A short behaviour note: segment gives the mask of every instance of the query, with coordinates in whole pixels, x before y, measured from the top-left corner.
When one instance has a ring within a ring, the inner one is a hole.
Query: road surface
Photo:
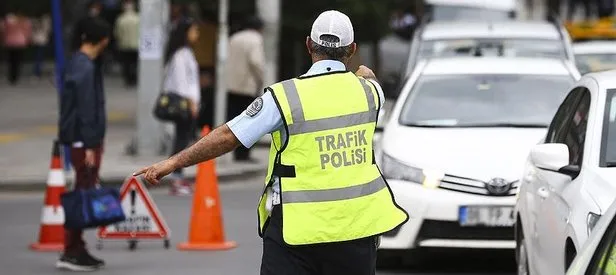
[[[255,208],[263,179],[254,177],[243,180],[223,183],[220,187],[223,207],[225,230],[228,239],[238,242],[238,247],[228,251],[206,252],[181,252],[175,249],[176,244],[186,240],[192,199],[183,197],[174,197],[168,196],[165,189],[152,189],[152,195],[172,231],[172,249],[164,250],[162,241],[140,242],[136,251],[129,251],[126,242],[105,242],[102,251],[93,250],[94,255],[99,256],[107,261],[107,267],[95,274],[108,275],[153,275],[157,274],[208,275],[239,275],[258,274],[261,252],[261,241],[256,232]],[[1,274],[66,274],[66,272],[55,270],[54,264],[58,257],[57,253],[29,252],[28,245],[36,240],[39,226],[40,212],[44,194],[40,193],[10,192],[12,193],[0,193],[0,258]],[[382,275],[405,274],[513,274],[516,268],[511,253],[458,251],[435,255],[420,268],[409,267],[398,270],[379,270],[377,274]],[[87,239],[92,249],[96,240],[94,232],[88,232]]]

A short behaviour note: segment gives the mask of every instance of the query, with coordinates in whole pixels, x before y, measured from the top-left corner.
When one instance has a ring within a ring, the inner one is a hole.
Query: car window
[[[418,79],[405,103],[399,118],[400,123],[404,125],[428,127],[495,127],[499,126],[546,127],[551,119],[573,81],[570,76],[539,75],[437,75],[427,76],[423,75]]]
[[[591,259],[586,272],[586,275],[612,275],[616,274],[616,217],[612,219],[612,220],[609,226],[605,232],[592,258]]]
[[[564,132],[566,126],[569,121],[578,102],[582,93],[580,87],[576,87],[570,92],[565,99],[558,108],[558,110],[552,120],[546,136],[545,143],[555,143],[557,134],[560,134]]]
[[[569,165],[580,165],[582,160],[585,138],[587,127],[588,116],[590,105],[590,92],[585,88],[581,88],[582,97],[567,124],[563,129],[563,131],[556,133],[556,143],[562,143],[566,144],[569,150]]]
[[[603,125],[603,129],[601,149],[600,156],[601,154],[600,165],[602,167],[616,167],[616,89],[609,89],[607,92],[605,110],[604,120]]]
[[[565,49],[562,41],[558,40],[542,39],[526,39],[522,38],[514,39],[474,38],[463,38],[459,39],[451,39],[429,40],[423,42],[420,46],[419,54],[420,59],[424,59],[434,57],[461,56],[474,56],[478,55],[485,56],[501,56],[524,57],[536,57],[559,58],[567,59]]]
[[[576,65],[579,71],[583,74],[591,72],[595,72],[616,69],[616,54],[576,54],[575,59]]]

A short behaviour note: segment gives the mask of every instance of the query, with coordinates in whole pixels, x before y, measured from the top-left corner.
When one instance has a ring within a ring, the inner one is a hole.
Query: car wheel
[[[517,258],[518,259],[517,272],[518,275],[530,275],[528,260],[528,254],[524,238],[524,236],[522,235],[516,248]]]

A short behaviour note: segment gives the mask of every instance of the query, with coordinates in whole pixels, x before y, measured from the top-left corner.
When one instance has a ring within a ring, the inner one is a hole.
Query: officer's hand
[[[360,65],[356,73],[355,72],[356,76],[362,77],[368,79],[375,79],[376,81],[376,77],[373,71],[367,67],[363,65]]]
[[[157,163],[151,166],[140,169],[138,172],[133,173],[133,176],[137,176],[143,174],[143,178],[148,182],[155,185],[158,184],[160,179],[174,171],[177,167],[172,159],[168,159]]]

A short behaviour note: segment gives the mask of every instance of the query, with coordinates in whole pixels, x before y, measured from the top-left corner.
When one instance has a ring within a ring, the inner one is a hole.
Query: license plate
[[[513,226],[515,222],[513,208],[509,206],[462,206],[459,210],[459,222],[461,226],[476,226],[499,227],[509,227]]]

